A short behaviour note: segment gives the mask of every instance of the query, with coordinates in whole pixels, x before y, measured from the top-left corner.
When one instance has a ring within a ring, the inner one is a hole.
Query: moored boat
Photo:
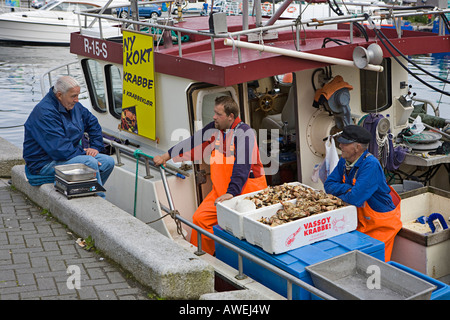
[[[116,141],[130,143],[126,147],[117,142],[111,142],[118,155],[116,168],[105,186],[108,201],[146,223],[165,236],[207,259],[215,260],[197,248],[193,248],[183,238],[190,239],[192,215],[211,188],[208,163],[188,163],[190,170],[171,163],[168,168],[172,174],[166,179],[150,167],[152,156],[160,155],[182,138],[186,138],[211,120],[214,97],[228,94],[240,103],[242,120],[256,130],[269,185],[299,182],[319,190],[324,189],[321,180],[311,180],[314,167],[323,162],[326,152],[324,139],[342,130],[349,123],[362,124],[369,115],[380,115],[384,119],[378,129],[385,134],[377,137],[378,148],[395,152],[391,145],[403,130],[410,127],[409,119],[415,108],[408,84],[408,55],[428,53],[450,52],[448,37],[426,32],[356,27],[349,28],[347,23],[355,24],[365,21],[373,25],[371,12],[365,14],[288,22],[256,27],[267,20],[246,15],[248,26],[242,22],[243,16],[212,15],[212,30],[208,17],[184,18],[180,21],[161,21],[157,24],[129,20],[129,24],[139,26],[140,32],[124,30],[122,42],[116,42],[77,33],[71,34],[71,52],[78,55],[88,90],[91,111],[97,116],[105,132]],[[417,178],[420,182],[446,191],[450,190],[447,168],[450,157],[445,154],[430,154],[438,148],[426,149],[429,157],[423,157],[423,152],[411,147],[399,167],[389,167],[382,151],[378,154],[388,176],[397,177],[391,183]],[[364,250],[383,260],[379,247],[364,236],[350,231],[346,235],[338,246],[331,238],[319,239],[326,242],[327,250],[323,249],[324,242],[306,245],[324,260],[335,255],[330,250]],[[240,239],[221,228],[220,219],[215,236],[253,254],[280,269],[292,255],[280,257]],[[433,267],[405,266],[421,271],[424,277],[435,277],[448,282],[448,240],[444,238],[433,269],[440,269],[439,274],[428,273]],[[333,79],[341,79],[353,87],[342,96],[336,95],[320,101],[315,94]],[[227,247],[216,256],[256,278],[260,269],[252,267],[250,258],[230,258]],[[271,289],[289,298],[308,299],[312,296],[289,288],[290,279],[282,290],[275,284]],[[129,66],[151,63],[150,68],[140,75]],[[352,247],[346,242],[347,237],[365,243],[363,247]],[[176,32],[174,37],[158,33],[156,29]],[[129,84],[137,84],[141,90],[131,91]],[[402,246],[416,246],[417,240],[413,244],[400,240]],[[323,232],[324,228],[311,230],[310,234]],[[418,168],[426,168],[427,174],[417,173]],[[302,273],[303,281],[311,283],[310,278]],[[413,263],[426,263],[418,256]],[[398,255],[397,263],[404,264],[405,260]],[[401,18],[402,14],[393,12],[393,18]],[[175,219],[165,215],[165,211],[172,213]],[[262,278],[276,277],[270,273]],[[425,103],[416,108],[426,108]]]
[[[74,11],[79,11],[96,9],[100,10],[108,1],[97,0],[91,1],[54,0],[49,2],[37,10],[8,12],[0,14],[0,41],[43,44],[60,45],[69,45],[70,37],[70,33],[79,30],[80,26],[87,26],[92,22],[92,18],[87,21],[79,21],[78,16]],[[102,31],[106,37],[120,36],[120,29],[111,24],[103,20]],[[114,1],[114,4],[125,6],[129,5],[129,1]],[[92,27],[98,29],[100,28],[97,21]]]

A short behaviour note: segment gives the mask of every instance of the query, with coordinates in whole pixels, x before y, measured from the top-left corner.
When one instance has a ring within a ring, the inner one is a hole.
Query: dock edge
[[[169,299],[198,299],[201,295],[214,292],[214,268],[195,255],[176,244],[133,216],[109,202],[99,197],[88,197],[68,199],[63,195],[55,190],[53,184],[45,184],[39,187],[31,186],[26,179],[24,165],[13,166],[11,172],[12,184],[40,207],[49,210],[51,214],[80,236],[85,238],[91,236],[97,248],[132,274],[138,281],[154,290],[158,296]]]

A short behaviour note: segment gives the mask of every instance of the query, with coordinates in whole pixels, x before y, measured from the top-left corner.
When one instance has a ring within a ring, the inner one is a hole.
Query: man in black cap
[[[369,235],[385,243],[385,260],[389,262],[392,251],[393,243],[395,236],[402,226],[400,219],[400,198],[393,188],[387,184],[384,173],[379,160],[368,152],[368,145],[371,139],[371,134],[367,129],[356,125],[349,125],[343,128],[343,133],[336,138],[342,153],[341,158],[333,171],[324,183],[325,191],[340,198],[345,202],[357,207],[358,215],[358,225],[357,230]]]

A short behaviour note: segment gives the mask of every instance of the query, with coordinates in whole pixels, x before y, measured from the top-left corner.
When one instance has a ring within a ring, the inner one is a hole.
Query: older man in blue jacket
[[[342,152],[342,156],[337,165],[324,184],[325,191],[340,198],[345,202],[357,207],[358,219],[358,225],[357,230],[385,243],[385,260],[389,262],[391,255],[395,237],[402,226],[401,219],[400,198],[393,188],[387,184],[383,170],[378,159],[368,152],[367,147],[372,137],[370,132],[361,126],[349,125],[343,128],[342,134],[337,138]]]
[[[54,167],[61,164],[82,163],[97,171],[97,179],[101,186],[106,182],[114,167],[114,160],[110,156],[100,153],[103,148],[102,130],[96,117],[77,100],[80,93],[80,85],[75,79],[69,76],[64,76],[59,78],[47,94],[35,107],[29,116],[25,124],[25,135],[23,147],[23,157],[26,162],[27,172],[33,175],[49,176],[54,175]],[[80,142],[84,134],[88,132],[90,144],[88,148],[83,148]],[[104,193],[99,195],[104,197]]]

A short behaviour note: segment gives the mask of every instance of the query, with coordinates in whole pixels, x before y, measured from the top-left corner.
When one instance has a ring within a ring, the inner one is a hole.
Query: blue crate
[[[310,245],[305,246],[280,254],[270,254],[258,247],[249,243],[244,240],[240,240],[216,225],[213,228],[215,235],[230,242],[240,248],[270,263],[295,276],[308,284],[313,285],[312,280],[309,274],[305,269],[306,266],[334,257],[353,250],[359,250],[374,257],[384,261],[384,243],[360,232],[354,231],[336,236]],[[243,258],[243,266],[245,274],[283,296],[287,297],[287,281],[253,262]],[[238,267],[238,257],[236,253],[222,245],[216,242],[216,258],[237,269]],[[302,300],[311,300],[311,294],[307,291],[297,286],[293,285],[292,290],[292,295],[293,299]]]
[[[393,261],[389,261],[388,264],[398,268],[415,276],[436,286],[437,288],[432,292],[431,296],[431,300],[450,300],[450,286],[440,281],[419,272],[415,270],[405,266]]]

